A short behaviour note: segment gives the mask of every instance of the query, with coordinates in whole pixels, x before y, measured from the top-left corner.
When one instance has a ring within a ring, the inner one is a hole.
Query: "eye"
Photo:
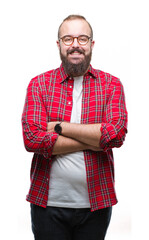
[[[88,37],[86,36],[80,36],[78,39],[79,43],[84,44],[88,42]]]
[[[73,37],[67,36],[63,38],[63,41],[67,43],[72,42],[72,38]]]
[[[78,39],[81,41],[87,41],[88,38],[84,36],[82,36]]]

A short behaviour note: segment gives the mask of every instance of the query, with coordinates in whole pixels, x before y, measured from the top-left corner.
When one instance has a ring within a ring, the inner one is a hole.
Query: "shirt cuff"
[[[112,139],[116,138],[117,134],[117,133],[115,129],[114,125],[107,123],[101,123],[101,134],[100,145],[103,150],[103,151],[107,151],[109,148],[110,143]]]
[[[43,154],[43,156],[47,159],[51,157],[54,145],[58,137],[58,134],[54,132],[53,133],[47,134],[45,141],[45,150]]]

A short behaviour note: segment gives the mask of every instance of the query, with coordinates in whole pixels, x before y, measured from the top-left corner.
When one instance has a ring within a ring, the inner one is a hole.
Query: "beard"
[[[83,76],[87,71],[89,67],[91,60],[92,55],[92,51],[87,55],[85,55],[84,51],[77,48],[73,48],[75,49],[69,50],[67,52],[67,56],[64,56],[61,52],[61,48],[60,51],[60,57],[62,61],[62,64],[64,68],[66,73],[72,77],[74,77]],[[84,54],[84,59],[80,61],[81,62],[75,64],[70,62],[68,59],[68,54],[70,54],[76,51],[77,51],[82,54]]]

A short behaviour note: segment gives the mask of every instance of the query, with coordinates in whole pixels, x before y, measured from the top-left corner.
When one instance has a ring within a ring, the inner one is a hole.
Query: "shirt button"
[[[69,100],[68,105],[71,105],[71,102]]]
[[[72,88],[72,85],[70,85],[69,88]]]

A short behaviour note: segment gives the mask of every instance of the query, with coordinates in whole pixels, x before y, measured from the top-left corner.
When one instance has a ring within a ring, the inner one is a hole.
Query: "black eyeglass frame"
[[[77,40],[77,42],[81,45],[86,45],[89,41],[91,39],[92,42],[92,38],[86,35],[79,35],[77,38],[76,36],[74,37],[70,35],[66,35],[64,36],[58,39],[60,40],[58,41],[62,40],[62,42],[67,46],[71,46],[74,42],[75,37]],[[82,36],[87,37],[88,41],[84,44],[81,43],[81,44],[80,43],[79,40],[80,37],[84,37]],[[72,43],[70,44],[66,44],[64,41],[65,36],[66,37],[71,37],[72,39]]]

